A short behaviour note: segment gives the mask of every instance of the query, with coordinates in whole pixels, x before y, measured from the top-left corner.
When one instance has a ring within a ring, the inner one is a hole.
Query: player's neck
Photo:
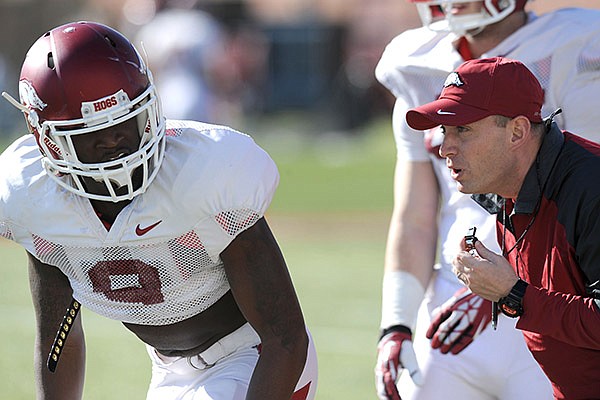
[[[474,35],[466,34],[465,38],[469,44],[469,48],[473,58],[478,58],[501,43],[503,41],[509,36],[526,24],[527,20],[527,13],[524,11],[513,13],[501,21],[488,26],[480,32]]]
[[[113,224],[115,220],[118,215],[132,200],[128,200],[117,202],[118,203],[108,201],[90,200],[92,206],[101,219],[102,221],[106,222],[111,225]]]

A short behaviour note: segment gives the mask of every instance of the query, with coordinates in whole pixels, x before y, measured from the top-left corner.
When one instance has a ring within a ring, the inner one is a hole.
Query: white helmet
[[[161,112],[160,102],[152,81],[150,72],[131,42],[112,28],[94,22],[76,22],[52,29],[37,40],[29,50],[22,67],[19,83],[20,103],[3,93],[8,100],[23,112],[29,129],[35,136],[43,156],[42,163],[49,176],[61,186],[76,194],[90,199],[115,202],[129,200],[145,191],[156,175],[163,159],[165,146],[165,121]],[[99,131],[119,124],[136,118],[140,141],[139,148],[116,159],[105,162],[91,163],[82,162],[78,156],[73,141],[73,136]],[[85,187],[84,178],[90,178],[105,185],[107,193],[98,193]],[[141,185],[134,183],[133,174],[135,170],[141,177]]]
[[[451,31],[459,35],[463,35],[468,31],[476,29],[482,29],[486,26],[497,22],[505,18],[509,15],[516,11],[523,10],[527,0],[409,0],[416,5],[420,17],[424,25],[434,31]],[[473,14],[457,15],[453,15],[451,11],[454,6],[461,3],[474,3],[472,2],[482,3],[481,11]]]

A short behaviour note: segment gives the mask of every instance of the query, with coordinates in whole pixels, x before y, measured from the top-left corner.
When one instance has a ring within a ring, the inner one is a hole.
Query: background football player
[[[459,193],[442,158],[437,154],[442,134],[437,128],[420,135],[406,125],[405,114],[408,109],[435,100],[449,73],[465,60],[499,55],[520,60],[530,68],[543,85],[545,92],[544,116],[561,106],[563,113],[555,117],[560,126],[598,141],[600,116],[595,110],[597,94],[600,89],[600,14],[597,10],[563,9],[540,16],[524,11],[526,0],[446,1],[413,0],[425,27],[403,32],[391,41],[384,51],[376,70],[376,77],[397,97],[393,113],[393,130],[398,151],[394,187],[395,199],[387,243],[383,284],[381,332],[376,369],[377,392],[380,399],[516,399],[526,392],[529,399],[547,399],[552,397],[550,384],[526,348],[521,333],[514,329],[515,321],[501,315],[497,331],[490,329],[491,303],[468,292],[452,272],[451,260],[459,250],[459,243],[471,227],[477,227],[477,236],[488,248],[500,251],[495,236],[494,220],[468,196]]]

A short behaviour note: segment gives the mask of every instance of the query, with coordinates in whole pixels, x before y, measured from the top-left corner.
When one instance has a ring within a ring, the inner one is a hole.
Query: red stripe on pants
[[[308,396],[311,383],[309,381],[309,383],[297,391],[293,394],[291,399],[289,400],[306,400]]]

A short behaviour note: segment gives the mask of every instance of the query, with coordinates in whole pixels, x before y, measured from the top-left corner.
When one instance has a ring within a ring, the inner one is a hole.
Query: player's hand
[[[432,321],[426,335],[431,341],[432,348],[438,349],[445,354],[449,352],[453,354],[457,354],[466,348],[489,324],[491,320],[491,302],[473,293],[466,288],[461,288],[447,301],[442,305]]]
[[[394,331],[381,338],[377,347],[378,353],[377,362],[375,370],[377,394],[380,400],[401,400],[396,384],[403,369],[407,369],[413,381],[417,385],[422,385],[422,377],[417,362],[412,343],[412,336],[410,331],[407,327],[405,331]]]

